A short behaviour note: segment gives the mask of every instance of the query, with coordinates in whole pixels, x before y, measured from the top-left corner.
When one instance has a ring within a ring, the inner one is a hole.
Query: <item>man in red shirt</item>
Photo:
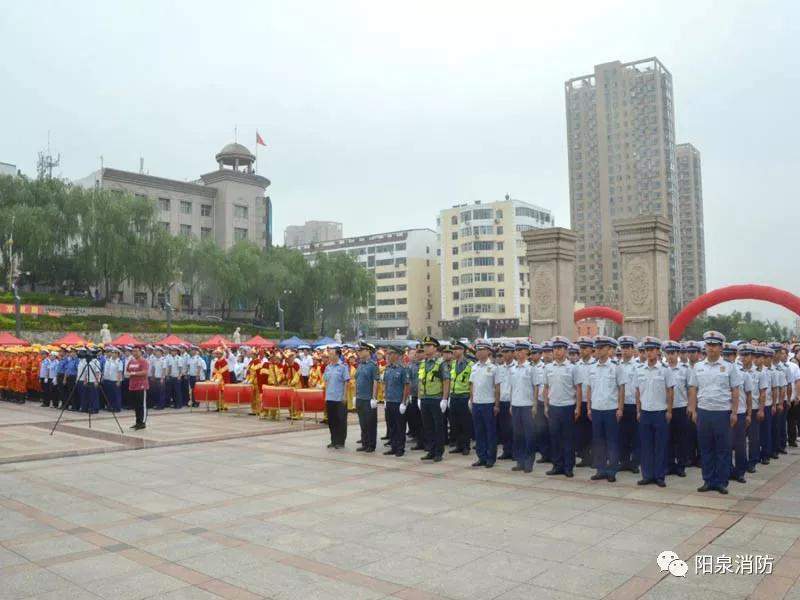
[[[146,400],[146,396],[149,385],[148,384],[149,362],[142,357],[141,349],[136,346],[133,350],[133,356],[128,361],[125,368],[125,373],[129,380],[128,390],[129,390],[131,401],[134,406],[136,417],[136,424],[130,428],[137,430],[144,429],[147,415]]]

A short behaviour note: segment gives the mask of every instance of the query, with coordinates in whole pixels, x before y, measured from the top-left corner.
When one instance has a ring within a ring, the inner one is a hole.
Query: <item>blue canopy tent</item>
[[[293,337],[283,340],[281,340],[278,345],[280,349],[296,349],[302,345],[306,345],[306,342],[296,336],[291,336]]]
[[[321,346],[325,346],[337,343],[336,340],[330,337],[322,337],[311,344],[314,349]]]

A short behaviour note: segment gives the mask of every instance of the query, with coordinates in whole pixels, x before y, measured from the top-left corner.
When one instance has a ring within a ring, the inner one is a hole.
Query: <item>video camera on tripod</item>
[[[99,349],[93,348],[85,349],[85,348],[78,351],[77,356],[79,358],[88,361],[98,358],[100,351]]]

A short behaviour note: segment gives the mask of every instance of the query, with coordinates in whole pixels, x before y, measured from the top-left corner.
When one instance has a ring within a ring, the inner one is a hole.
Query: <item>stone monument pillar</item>
[[[526,256],[529,266],[530,280],[529,289],[530,319],[530,337],[537,342],[549,339],[556,335],[563,335],[573,339],[575,328],[574,324],[576,232],[563,228],[548,228],[523,231],[523,238],[526,244]]]
[[[666,218],[659,216],[642,216],[634,218],[614,221],[614,226],[618,239],[618,246],[620,258],[620,305],[624,315],[623,330],[624,334],[639,337],[647,335],[655,336],[663,340],[668,338],[670,273],[669,266],[669,244],[671,225]]]

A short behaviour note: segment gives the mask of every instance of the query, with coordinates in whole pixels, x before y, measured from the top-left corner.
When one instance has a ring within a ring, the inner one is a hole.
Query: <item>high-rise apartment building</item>
[[[284,234],[284,245],[287,247],[298,247],[307,244],[342,239],[343,237],[343,228],[342,223],[338,222],[324,221],[307,221],[302,225],[291,225],[286,228]]]
[[[458,205],[441,211],[437,219],[442,269],[442,324],[465,318],[478,318],[482,327],[493,336],[529,323],[529,274],[525,254],[525,246],[521,232],[529,229],[555,226],[549,210],[507,196],[501,201]]]
[[[308,261],[313,261],[318,253],[338,254],[345,253],[351,256],[374,276],[375,284],[375,295],[369,305],[360,308],[355,329],[360,329],[364,336],[375,336],[385,339],[404,339],[411,336],[439,335],[438,319],[440,312],[440,267],[437,252],[438,245],[436,233],[429,229],[412,229],[332,240],[302,245],[298,247]]]
[[[681,255],[683,282],[683,296],[680,306],[684,306],[706,291],[705,253],[701,161],[701,154],[691,143],[677,144],[676,154],[677,160],[677,185],[680,219],[681,241]]]
[[[616,61],[595,66],[593,73],[570,79],[565,84],[572,229],[578,233],[576,268],[576,298],[587,305],[617,305],[619,296],[619,258],[613,224],[614,220],[644,215],[662,215],[672,223],[670,258],[670,300],[673,310],[683,297],[681,258],[681,234],[677,193],[673,89],[671,74],[656,57],[628,63]]]

